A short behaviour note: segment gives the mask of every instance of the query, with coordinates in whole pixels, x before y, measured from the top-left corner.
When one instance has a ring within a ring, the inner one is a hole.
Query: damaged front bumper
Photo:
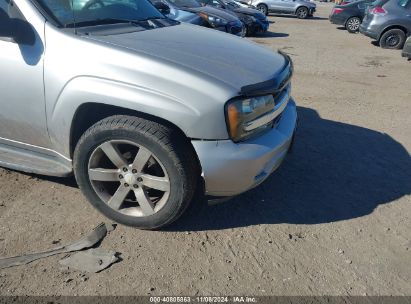
[[[205,189],[206,195],[220,197],[234,196],[244,192],[258,185],[268,178],[270,174],[276,170],[283,161],[292,144],[297,123],[297,117],[296,104],[291,98],[282,114],[281,118],[276,127],[264,134],[254,139],[239,143],[235,143],[230,140],[208,141],[193,140],[192,143],[197,153],[203,170],[202,174],[205,182]]]

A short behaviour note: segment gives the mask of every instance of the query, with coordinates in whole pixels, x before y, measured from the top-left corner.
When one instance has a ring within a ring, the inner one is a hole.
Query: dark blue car
[[[359,28],[364,17],[369,4],[373,1],[371,0],[360,0],[362,1],[351,2],[344,5],[336,5],[333,9],[329,17],[330,22],[334,24],[340,25],[345,27],[348,32],[353,33],[358,32]]]
[[[179,21],[200,25],[222,31],[242,37],[244,37],[246,32],[245,27],[239,18],[235,14],[219,9],[207,6],[204,6],[195,0],[151,0],[154,5],[165,15],[170,18]]]
[[[244,24],[246,28],[246,35],[249,36],[254,34],[257,32],[266,32],[269,27],[269,22],[266,15],[255,9],[243,7],[231,0],[198,0],[201,4],[225,10],[234,13]]]

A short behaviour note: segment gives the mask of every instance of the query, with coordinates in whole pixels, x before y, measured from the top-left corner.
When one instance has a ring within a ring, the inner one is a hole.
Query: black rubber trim
[[[286,54],[280,51],[278,52],[286,59],[286,63],[280,73],[274,76],[274,78],[267,81],[250,85],[245,86],[241,88],[240,95],[246,97],[251,97],[255,96],[271,94],[276,93],[282,90],[290,81],[292,77],[293,73],[293,64],[291,58]]]
[[[59,28],[62,28],[63,26],[59,21],[48,8],[43,5],[40,1],[36,0],[30,0],[30,1],[36,8],[46,20],[48,22]]]

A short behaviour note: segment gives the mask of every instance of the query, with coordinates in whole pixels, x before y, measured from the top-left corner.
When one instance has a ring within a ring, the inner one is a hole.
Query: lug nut
[[[134,188],[138,188],[138,185],[136,184],[133,185]]]
[[[143,179],[140,177],[138,177],[137,180],[139,182],[143,182]]]
[[[124,172],[127,172],[128,170],[125,166],[123,169]]]
[[[129,184],[125,183],[124,185],[125,187],[129,187]]]
[[[123,175],[119,175],[119,178],[122,179],[123,179]]]
[[[137,172],[136,168],[135,170],[134,168],[132,171],[133,174],[136,174]]]

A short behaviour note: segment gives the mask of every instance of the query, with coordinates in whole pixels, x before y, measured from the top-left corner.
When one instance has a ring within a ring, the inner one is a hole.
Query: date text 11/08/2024
[[[256,303],[257,301],[256,297],[240,296],[233,296],[229,297],[223,296],[218,297],[210,296],[185,297],[183,296],[164,296],[162,297],[159,296],[155,297],[150,297],[150,303]]]

